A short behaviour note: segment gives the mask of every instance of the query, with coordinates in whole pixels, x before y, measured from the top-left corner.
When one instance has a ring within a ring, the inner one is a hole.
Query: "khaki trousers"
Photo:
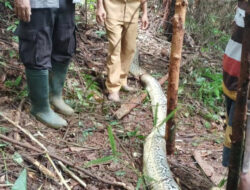
[[[127,85],[127,79],[131,62],[132,62],[136,47],[136,41],[138,25],[138,22],[134,23],[130,23],[116,20],[112,19],[106,19],[105,25],[106,27],[109,44],[107,63],[108,76],[106,80],[106,86],[109,93],[115,92],[119,91],[121,87]]]

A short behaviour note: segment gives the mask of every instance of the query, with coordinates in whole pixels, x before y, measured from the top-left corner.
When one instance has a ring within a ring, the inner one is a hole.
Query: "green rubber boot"
[[[50,74],[50,101],[53,106],[54,106],[55,110],[56,111],[60,113],[68,116],[73,114],[74,112],[74,110],[68,105],[64,102],[62,95],[62,93],[66,76],[68,69],[69,64],[61,64],[53,63],[52,66],[52,70]]]
[[[47,126],[53,128],[58,129],[62,127],[67,126],[67,121],[62,118],[58,115],[50,108],[49,99],[49,89],[48,70],[34,70],[26,69],[26,73],[27,83],[29,91],[29,96],[31,100],[31,104],[32,106],[31,110],[31,114],[36,117],[36,119],[43,123]]]

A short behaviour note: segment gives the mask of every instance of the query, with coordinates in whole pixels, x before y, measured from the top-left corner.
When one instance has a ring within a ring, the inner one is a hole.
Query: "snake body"
[[[141,69],[139,65],[138,55],[138,51],[136,51],[135,56],[130,68],[130,72],[136,77],[140,77],[141,81],[145,84],[147,90],[150,96],[153,114],[156,125],[151,132],[147,137],[144,144],[143,163],[143,171],[147,185],[153,190],[181,190],[177,184],[174,180],[167,161],[166,154],[165,128],[166,123],[162,121],[166,118],[167,104],[167,100],[165,95],[158,81],[153,77],[145,72],[145,70]]]

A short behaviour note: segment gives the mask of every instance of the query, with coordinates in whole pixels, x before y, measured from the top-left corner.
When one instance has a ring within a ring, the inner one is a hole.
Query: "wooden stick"
[[[178,95],[179,79],[180,67],[181,59],[184,34],[184,26],[186,13],[187,3],[188,5],[187,0],[176,0],[175,9],[175,14],[173,18],[173,33],[171,51],[170,61],[169,72],[168,86],[167,93],[167,113],[168,115],[173,112],[176,108],[177,107]],[[166,130],[167,154],[173,154],[175,149],[175,133],[176,129],[175,122],[175,116],[168,120],[166,126]]]
[[[64,163],[65,164],[82,172],[87,175],[104,183],[107,184],[115,186],[122,187],[122,188],[130,190],[130,189],[125,183],[117,182],[112,182],[104,179],[100,177],[90,173],[89,171],[83,168],[76,166],[76,164],[66,160],[59,156],[53,153],[49,152],[47,153],[53,158]],[[40,153],[44,153],[45,152],[29,144],[22,143],[13,139],[7,137],[1,134],[0,135],[0,139],[4,140],[3,141],[11,143],[22,147],[27,148]]]
[[[60,161],[58,161],[58,163],[61,167],[64,172],[68,174],[79,183],[82,187],[86,188],[87,187],[86,183],[77,176],[71,171]]]
[[[13,184],[0,184],[0,188],[4,188],[13,186]]]
[[[130,102],[126,104],[122,104],[120,108],[114,113],[116,114],[114,114],[117,119],[120,119],[127,115],[127,114],[131,112],[131,110],[138,106],[139,105],[141,105],[143,101],[147,96],[147,93],[142,93],[142,94],[138,96],[139,95],[135,95],[127,102]],[[164,82],[168,79],[168,74],[164,76],[159,80],[159,82],[161,85],[165,83]]]
[[[24,159],[25,159],[29,162],[36,166],[45,176],[51,179],[57,183],[58,183],[58,179],[56,175],[48,169],[37,160],[33,158],[30,156],[23,154],[21,154]]]
[[[0,112],[0,116],[1,116],[15,127],[22,131],[25,134],[33,141],[39,145],[45,152],[45,154],[49,161],[51,163],[60,179],[62,183],[63,183],[67,190],[71,190],[71,188],[70,188],[65,180],[55,165],[53,161],[50,157],[48,153],[48,151],[46,147],[41,143],[27,130],[21,127],[21,126],[14,122],[6,116],[4,115]]]
[[[244,132],[246,119],[247,105],[247,100],[249,88],[250,64],[250,43],[249,39],[250,29],[250,1],[248,1],[247,9],[245,17],[245,25],[242,44],[242,56],[240,74],[238,86],[237,96],[235,105],[235,109],[232,124],[232,138],[231,136],[232,144],[229,165],[229,171],[227,183],[227,190],[233,190],[238,189],[239,176],[242,163],[243,148],[244,136]]]

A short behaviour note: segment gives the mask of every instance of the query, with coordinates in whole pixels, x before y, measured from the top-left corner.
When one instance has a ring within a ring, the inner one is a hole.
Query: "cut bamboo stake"
[[[244,136],[244,131],[246,119],[247,104],[247,100],[249,87],[250,67],[250,39],[249,41],[250,35],[250,12],[248,12],[250,9],[250,1],[248,1],[248,5],[246,10],[245,19],[245,25],[242,44],[242,50],[240,75],[236,101],[235,108],[232,125],[232,138],[231,136],[232,144],[231,152],[230,154],[229,171],[227,183],[227,190],[234,190],[238,189],[239,176],[242,163],[243,146]]]
[[[71,171],[60,161],[58,161],[58,163],[61,167],[63,171],[69,175],[79,183],[82,187],[86,188],[87,184],[86,186],[86,183],[77,176]]]
[[[186,13],[187,4],[188,4],[187,0],[176,0],[175,10],[175,14],[173,18],[173,33],[171,51],[170,61],[169,72],[168,86],[167,93],[167,113],[168,115],[173,111],[175,110],[177,106],[178,96],[179,76],[181,59],[183,42],[184,34],[184,28]],[[173,154],[175,149],[175,130],[176,132],[175,116],[171,118],[170,118],[167,123],[166,130],[167,154]]]
[[[47,157],[49,161],[52,165],[61,181],[63,183],[67,190],[68,190],[72,189],[70,188],[65,180],[55,165],[53,161],[49,155],[48,152],[47,148],[41,143],[27,130],[21,127],[21,126],[14,122],[6,116],[4,115],[0,112],[0,116],[1,116],[15,127],[22,131],[25,134],[33,141],[39,145],[45,152],[45,156]]]

